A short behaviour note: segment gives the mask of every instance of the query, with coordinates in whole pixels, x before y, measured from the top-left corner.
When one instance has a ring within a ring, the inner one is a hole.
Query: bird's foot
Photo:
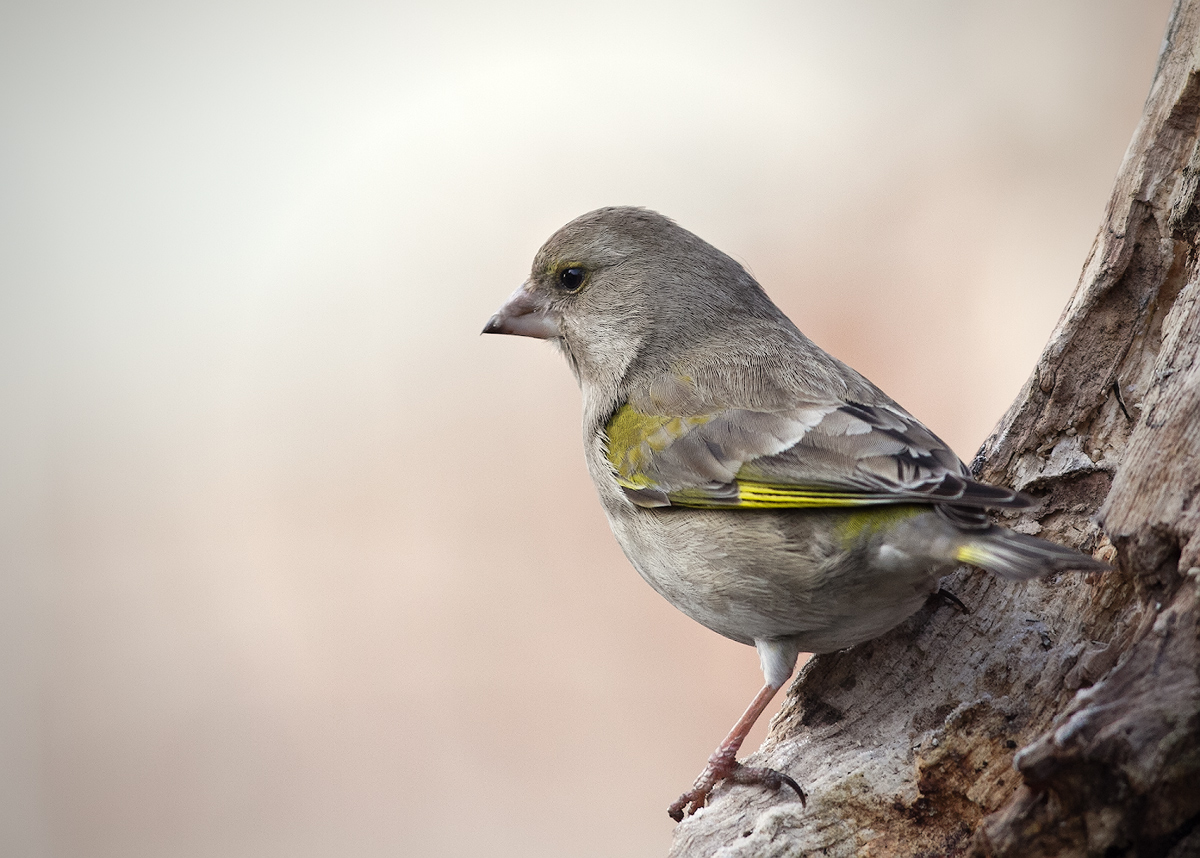
[[[806,794],[793,778],[772,768],[745,766],[731,756],[724,756],[718,752],[712,758],[691,789],[669,807],[668,814],[678,823],[685,817],[694,814],[705,805],[711,792],[718,783],[724,780],[739,784],[748,785],[758,784],[776,791],[786,784],[796,792],[802,804],[806,804]]]
[[[930,600],[935,601],[942,605],[948,605],[956,607],[962,614],[971,614],[970,609],[953,593],[943,588],[938,588],[940,589],[931,595]]]

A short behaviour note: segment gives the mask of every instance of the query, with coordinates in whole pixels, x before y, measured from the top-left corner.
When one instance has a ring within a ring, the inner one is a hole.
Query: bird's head
[[[553,340],[562,348],[581,383],[617,387],[633,372],[649,375],[669,371],[683,358],[710,349],[714,341],[725,341],[749,319],[780,315],[752,277],[737,262],[660,214],[636,207],[610,207],[587,213],[559,229],[535,255],[530,277],[491,318],[483,332],[521,335]]]

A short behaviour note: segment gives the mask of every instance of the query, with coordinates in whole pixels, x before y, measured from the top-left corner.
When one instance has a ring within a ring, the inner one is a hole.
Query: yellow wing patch
[[[688,506],[730,507],[750,509],[820,508],[852,507],[893,503],[896,499],[890,497],[791,485],[760,483],[739,478],[735,481],[738,491],[737,498],[722,502],[711,500],[707,503],[691,502],[685,497],[681,497],[679,505]],[[677,495],[683,495],[687,493],[671,493],[670,498],[674,502]]]
[[[962,563],[983,568],[988,568],[989,561],[995,560],[993,554],[977,544],[968,544],[959,547],[956,552],[956,560]]]
[[[680,416],[646,414],[627,403],[617,410],[606,426],[607,445],[606,455],[620,486],[632,493],[650,489],[660,489],[656,497],[680,507],[718,509],[806,509],[859,507],[895,503],[898,498],[884,494],[873,494],[808,486],[768,483],[738,477],[730,485],[700,485],[663,492],[652,475],[654,459],[691,430],[715,419],[719,414]],[[660,499],[654,506],[665,505]]]
[[[626,488],[639,489],[653,486],[653,480],[644,473],[655,454],[660,453],[694,427],[709,422],[716,415],[699,415],[683,417],[645,414],[638,411],[631,405],[625,404],[615,413],[606,426],[608,460],[615,470],[619,484]]]

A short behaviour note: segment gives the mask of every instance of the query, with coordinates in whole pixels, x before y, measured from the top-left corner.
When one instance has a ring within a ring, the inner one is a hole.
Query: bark
[[[798,677],[760,752],[749,761],[787,771],[809,792],[808,808],[758,788],[720,786],[706,810],[677,826],[673,856],[917,855],[1030,856],[1200,856],[1200,298],[1200,197],[1200,0],[1177,0],[1152,89],[1076,291],[1022,393],[981,450],[972,468],[986,481],[1015,486],[1039,499],[1036,508],[1007,524],[1102,556],[1119,566],[1109,574],[1069,574],[1021,585],[964,569],[945,583],[972,609],[969,615],[932,603],[890,634],[850,650],[813,658]]]

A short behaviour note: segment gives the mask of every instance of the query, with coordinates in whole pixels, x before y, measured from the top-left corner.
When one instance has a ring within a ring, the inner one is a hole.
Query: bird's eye
[[[584,269],[580,267],[569,267],[561,271],[558,276],[558,285],[561,290],[568,292],[574,292],[580,289],[584,282],[586,273]]]

